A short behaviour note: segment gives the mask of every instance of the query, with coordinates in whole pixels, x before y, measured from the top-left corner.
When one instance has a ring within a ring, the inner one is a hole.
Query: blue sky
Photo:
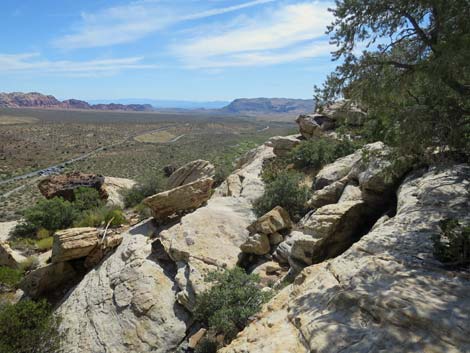
[[[278,97],[311,98],[313,84],[319,84],[334,67],[330,57],[331,47],[324,32],[332,18],[327,9],[333,3],[326,1],[296,0],[122,0],[2,0],[2,10],[0,14],[0,91],[37,91],[54,95],[60,98],[97,99],[140,98],[194,100],[229,100],[240,97]]]

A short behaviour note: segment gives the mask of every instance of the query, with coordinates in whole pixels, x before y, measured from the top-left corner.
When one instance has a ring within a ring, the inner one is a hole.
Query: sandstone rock
[[[269,253],[270,249],[270,244],[269,239],[267,235],[262,233],[256,233],[249,236],[243,244],[241,244],[240,249],[245,253],[259,255],[263,255]]]
[[[136,183],[134,180],[121,178],[111,177],[105,177],[103,187],[102,185],[102,190],[104,190],[108,196],[106,202],[106,206],[124,208],[125,206],[124,201],[124,197],[122,196],[122,192],[127,189],[130,189],[136,185]]]
[[[272,246],[277,245],[282,242],[284,241],[284,239],[283,235],[277,232],[271,234],[267,237],[269,237],[269,241]]]
[[[74,288],[56,310],[64,319],[61,323],[61,330],[64,334],[63,343],[63,353],[139,352],[172,353],[184,338],[187,325],[188,315],[175,300],[175,285],[171,278],[166,275],[164,270],[152,253],[152,246],[146,235],[137,232],[143,227],[139,225],[136,229],[124,234],[121,246],[94,270],[88,273],[80,283]]]
[[[195,296],[208,288],[209,284],[204,281],[204,277],[208,272],[223,268],[233,268],[237,263],[241,244],[247,239],[249,234],[246,228],[255,219],[249,200],[242,197],[216,197],[209,200],[206,206],[199,208],[194,212],[181,218],[179,223],[160,233],[159,237],[166,254],[177,263],[178,272],[176,281],[180,290],[178,298],[189,310],[193,309]]]
[[[203,328],[201,328],[194,334],[189,338],[188,343],[188,348],[193,349],[197,348],[196,347],[200,341],[205,335],[207,331],[207,329]]]
[[[339,203],[347,201],[361,201],[362,199],[362,193],[359,187],[353,182],[349,182],[344,189],[338,201],[338,203]]]
[[[439,220],[446,218],[457,218],[464,222],[470,222],[469,214],[470,166],[461,165],[442,170],[432,170],[422,176],[412,176],[406,179],[398,191],[398,210],[397,215],[363,237],[344,253],[334,259],[305,268],[293,285],[284,289],[266,305],[260,315],[260,319],[248,325],[229,346],[222,349],[221,353],[260,352],[295,352],[295,348],[278,349],[288,341],[293,348],[296,343],[306,352],[328,353],[333,352],[352,353],[379,352],[398,353],[405,352],[462,353],[470,350],[470,333],[468,308],[470,304],[468,275],[463,271],[444,271],[432,254],[433,248],[431,236],[437,231]]]
[[[85,257],[96,247],[100,239],[100,232],[98,229],[90,227],[83,228],[72,228],[56,232],[53,237],[54,237],[52,251],[52,262],[55,263]]]
[[[377,220],[371,229],[371,231],[376,229],[377,228],[381,226],[391,218],[387,215],[383,215]]]
[[[321,135],[322,131],[330,129],[335,124],[329,119],[316,114],[309,114],[307,115],[301,115],[296,119],[296,123],[299,125],[299,131],[302,136],[306,139],[310,139],[315,137]]]
[[[22,262],[27,259],[26,258],[12,249],[11,248],[7,243],[0,241],[0,266],[4,266],[9,267],[15,269],[20,267],[21,262]]]
[[[208,200],[211,194],[213,179],[211,178],[202,178],[185,185],[151,196],[145,199],[144,202],[152,211],[154,218],[159,221],[164,221],[169,217],[175,214],[189,211],[199,207]]]
[[[307,254],[312,255],[311,259],[312,263],[318,263],[328,258],[335,257],[348,248],[355,240],[353,236],[360,226],[364,224],[367,211],[365,203],[361,201],[348,201],[342,203],[326,205],[318,209],[311,215],[307,218],[302,220],[301,225],[304,230],[312,234],[318,240]]]
[[[308,206],[316,209],[326,205],[338,202],[338,199],[342,196],[345,186],[347,182],[347,178],[343,178],[321,189],[314,192],[312,196],[308,202]]]
[[[98,265],[101,260],[114,249],[121,244],[123,238],[122,234],[111,234],[106,236],[103,242],[99,242],[97,245],[87,256],[84,263],[85,268],[89,269],[93,268]]]
[[[277,206],[259,218],[247,228],[252,233],[256,233],[256,232],[268,235],[277,232],[284,230],[290,229],[292,226],[292,222],[288,213],[281,206]]]
[[[242,189],[242,181],[239,175],[235,174],[230,174],[227,178],[216,191],[215,195],[219,195],[225,197],[231,196],[235,197],[239,197],[241,193]]]
[[[353,167],[355,165],[361,160],[362,154],[360,150],[352,154],[338,159],[334,162],[323,167],[315,177],[314,189],[319,190],[335,182],[340,180],[348,175]]]
[[[273,256],[276,260],[277,261],[282,264],[287,264],[289,261],[289,257],[290,255],[293,242],[298,238],[300,238],[304,237],[304,233],[297,231],[293,231],[288,235],[287,235],[285,240],[280,243],[279,244],[273,254]]]
[[[33,270],[24,277],[19,286],[29,297],[36,298],[40,297],[40,296],[53,291],[62,285],[75,279],[78,275],[72,266],[66,262],[61,262],[59,263],[51,263]]]
[[[354,126],[360,126],[364,124],[367,115],[355,102],[348,100],[341,100],[328,105],[322,109],[321,115],[325,116],[334,121],[340,122],[347,125]]]
[[[277,262],[272,261],[268,261],[263,263],[256,266],[251,272],[252,274],[256,274],[260,277],[260,281],[261,285],[266,286],[272,285],[280,279],[288,270],[282,268]]]
[[[289,252],[288,259],[292,268],[296,266],[295,262],[299,261],[304,265],[312,265],[315,254],[318,250],[318,243],[320,240],[313,237],[314,236],[304,234],[292,240],[291,248]]]
[[[50,176],[40,182],[38,185],[40,192],[48,199],[58,196],[70,201],[74,201],[74,190],[79,187],[88,187],[93,188],[99,191],[103,199],[107,198],[107,194],[101,188],[104,183],[105,178],[101,175],[89,174],[78,172],[71,172],[64,175],[58,175]]]
[[[195,160],[184,165],[172,173],[168,179],[167,185],[168,189],[172,189],[177,187],[191,183],[200,179],[209,177],[210,178],[214,176],[215,172],[215,168],[210,162],[203,160]]]
[[[300,143],[299,136],[297,135],[292,135],[288,136],[276,136],[269,139],[267,143],[270,143],[273,148],[273,151],[276,156],[281,157],[288,155],[291,150]]]

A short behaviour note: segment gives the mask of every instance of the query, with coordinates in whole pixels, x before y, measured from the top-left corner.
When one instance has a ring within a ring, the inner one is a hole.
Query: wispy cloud
[[[49,60],[42,58],[39,53],[22,53],[20,54],[0,54],[0,72],[11,73],[56,73],[81,76],[85,75],[108,74],[116,73],[125,70],[147,69],[156,68],[157,66],[143,63],[143,57],[137,57],[116,58],[106,59],[97,59],[85,61]]]
[[[67,49],[87,48],[107,46],[132,42],[142,38],[149,34],[157,31],[179,22],[200,19],[219,15],[240,10],[259,5],[270,3],[277,0],[252,0],[236,5],[218,8],[208,9],[189,14],[182,7],[176,6],[169,6],[160,1],[135,1],[127,5],[117,6],[105,9],[95,14],[86,13],[82,13],[79,27],[74,33],[65,35],[52,42],[56,47]]]
[[[173,53],[189,68],[203,68],[275,64],[328,54],[331,50],[327,39],[324,35],[327,26],[332,18],[327,8],[332,4],[309,1],[295,4],[285,4],[258,15],[254,18],[247,19],[236,28],[226,30],[216,31],[211,35],[204,35],[198,34],[173,47]]]

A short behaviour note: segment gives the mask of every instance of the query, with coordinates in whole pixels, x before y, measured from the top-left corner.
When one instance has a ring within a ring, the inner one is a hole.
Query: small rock
[[[261,234],[255,233],[257,234],[250,235],[244,243],[239,248],[245,253],[259,255],[263,255],[269,253],[270,249],[270,244],[269,239],[267,235],[262,233]]]
[[[82,228],[73,228],[55,232],[54,237],[52,251],[52,262],[56,263],[70,260],[85,257],[96,247],[99,241],[100,233],[98,229],[90,227],[86,227]]]
[[[287,211],[285,211],[281,206],[277,206],[256,220],[255,222],[248,227],[248,229],[252,234],[257,232],[265,234],[272,234],[276,232],[292,228],[292,222]]]
[[[207,329],[203,328],[201,328],[194,334],[189,338],[188,343],[188,348],[193,349],[195,349],[199,342],[205,335],[207,331]]]

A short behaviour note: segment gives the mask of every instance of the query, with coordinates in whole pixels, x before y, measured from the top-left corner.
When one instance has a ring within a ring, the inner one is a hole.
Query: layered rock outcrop
[[[75,197],[74,194],[75,189],[82,187],[88,187],[93,188],[100,192],[102,198],[107,198],[107,194],[102,189],[105,179],[102,175],[88,174],[77,172],[71,172],[63,175],[57,175],[48,177],[40,182],[38,185],[40,192],[48,199],[58,196],[70,201],[73,201]]]
[[[203,160],[195,160],[184,165],[178,169],[173,172],[169,177],[167,183],[167,188],[172,189],[195,181],[202,178],[212,178],[215,173],[215,169],[214,165],[207,161]]]
[[[438,222],[445,218],[456,218],[470,223],[468,211],[470,204],[469,186],[470,168],[466,164],[443,170],[431,170],[422,175],[409,175],[397,192],[398,206],[396,215],[367,234],[340,256],[322,263],[305,268],[293,284],[283,290],[267,304],[257,320],[249,325],[222,353],[262,352],[317,352],[321,353],[342,352],[465,352],[470,349],[469,306],[470,280],[465,272],[445,271],[433,256],[432,235],[438,231]]]

